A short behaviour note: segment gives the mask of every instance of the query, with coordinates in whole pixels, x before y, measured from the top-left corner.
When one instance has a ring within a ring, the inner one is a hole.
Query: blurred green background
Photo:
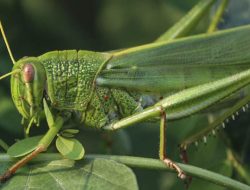
[[[4,26],[7,37],[13,53],[16,60],[26,56],[37,56],[52,50],[79,49],[84,49],[98,51],[106,51],[134,46],[151,42],[183,16],[197,1],[193,0],[186,1],[180,0],[105,0],[101,1],[93,0],[69,0],[0,0],[0,18]],[[194,165],[212,170],[246,182],[236,171],[232,161],[229,157],[229,149],[237,153],[239,161],[243,163],[245,170],[249,169],[250,158],[249,153],[250,145],[250,122],[248,118],[249,113],[241,114],[237,120],[228,124],[226,130],[221,131],[217,138],[209,138],[207,144],[200,143],[198,148],[191,146],[188,151],[190,163]],[[87,153],[108,153],[158,158],[159,129],[157,123],[144,123],[113,134],[104,133],[87,129],[83,130],[80,136]],[[0,138],[11,144],[18,138],[23,138],[23,129],[21,125],[21,118],[11,101],[9,78],[0,81]],[[206,116],[199,115],[179,121],[170,123],[167,133],[167,152],[170,158],[180,162],[178,145],[193,132],[205,127],[207,123]],[[185,189],[182,181],[176,179],[176,174],[149,170],[135,169],[140,189]],[[221,23],[219,27],[224,28],[249,23],[250,15],[246,15],[250,9],[249,0],[240,0],[246,6],[231,5],[225,16],[225,22]],[[0,39],[0,75],[11,71],[12,64],[1,36]],[[225,189],[215,185],[195,179],[191,185],[190,190],[200,189],[201,185],[205,189]],[[212,11],[207,16],[201,23],[195,32],[204,31]],[[46,125],[39,128],[33,127],[32,133],[41,133],[46,130]],[[229,140],[232,150],[227,147],[221,136],[226,136]],[[243,16],[238,15],[240,9]]]

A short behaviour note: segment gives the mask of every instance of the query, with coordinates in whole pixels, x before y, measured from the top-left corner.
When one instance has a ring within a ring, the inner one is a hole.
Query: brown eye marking
[[[33,65],[28,63],[29,64],[25,64],[23,68],[23,78],[25,83],[29,83],[33,81],[34,77],[34,73],[35,73]]]

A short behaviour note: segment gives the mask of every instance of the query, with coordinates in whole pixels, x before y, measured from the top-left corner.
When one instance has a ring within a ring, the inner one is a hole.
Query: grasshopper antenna
[[[13,64],[15,64],[16,63],[11,51],[10,47],[7,40],[3,27],[1,21],[0,22],[0,27],[1,33],[2,35],[7,48],[8,52]]]
[[[1,76],[0,75],[0,80],[1,80],[6,77],[20,72],[22,71],[20,69],[16,69],[8,73]]]
[[[7,48],[8,52],[13,64],[14,64],[16,63],[11,51],[10,47],[7,40],[3,27],[1,21],[0,22],[0,27],[1,33],[2,35]],[[20,69],[15,69],[17,70],[14,70],[2,76],[0,76],[0,80],[10,75],[15,74],[20,72]]]

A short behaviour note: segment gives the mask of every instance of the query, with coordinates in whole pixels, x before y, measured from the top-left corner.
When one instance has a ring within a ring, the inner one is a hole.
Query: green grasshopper
[[[214,27],[208,31],[212,34],[203,34],[184,38],[174,39],[185,35],[198,21],[206,10],[213,4],[214,0],[203,0],[178,23],[154,43],[144,45],[127,49],[103,53],[79,50],[52,51],[37,57],[25,57],[17,61],[13,57],[5,36],[2,26],[0,27],[8,50],[14,66],[11,72],[1,77],[11,76],[11,88],[12,98],[16,107],[28,125],[27,132],[32,124],[38,124],[45,114],[49,128],[48,132],[43,137],[35,138],[35,145],[22,152],[15,152],[15,144],[9,150],[10,155],[17,157],[27,155],[15,164],[0,178],[2,182],[7,180],[21,167],[40,153],[45,151],[62,128],[66,122],[73,118],[86,126],[112,131],[146,120],[156,118],[160,118],[160,140],[159,157],[166,165],[177,171],[179,177],[183,179],[187,176],[178,166],[165,155],[165,135],[166,121],[184,118],[207,108],[222,101],[227,101],[239,92],[247,92],[246,87],[250,81],[250,72],[249,68],[250,56],[249,52],[250,46],[250,26],[245,26],[212,33]],[[68,158],[77,160],[83,157],[84,152],[82,148],[76,156],[62,154]],[[249,96],[245,96],[244,101],[240,101],[236,110],[248,102]],[[159,96],[164,96],[155,102],[150,102]],[[152,97],[144,94],[157,95]],[[18,146],[26,140],[17,143]]]

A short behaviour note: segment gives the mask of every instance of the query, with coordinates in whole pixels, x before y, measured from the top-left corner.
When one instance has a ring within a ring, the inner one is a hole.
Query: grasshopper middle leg
[[[185,180],[186,176],[185,174],[180,167],[167,157],[166,152],[166,114],[164,109],[162,108],[161,114],[160,127],[160,138],[159,155],[160,159],[169,167],[173,169],[178,173],[178,177]]]
[[[150,110],[133,115],[116,122],[113,123],[102,128],[105,130],[114,130],[125,127],[129,125],[145,119],[146,118],[148,118],[160,116],[160,143],[159,154],[160,160],[162,160],[166,166],[167,166],[173,169],[178,173],[178,177],[182,178],[180,179],[185,179],[186,177],[185,173],[183,172],[181,168],[166,156],[166,145],[165,143],[166,139],[165,135],[166,123],[166,113],[163,107],[159,105],[160,106],[155,106],[150,109]]]

